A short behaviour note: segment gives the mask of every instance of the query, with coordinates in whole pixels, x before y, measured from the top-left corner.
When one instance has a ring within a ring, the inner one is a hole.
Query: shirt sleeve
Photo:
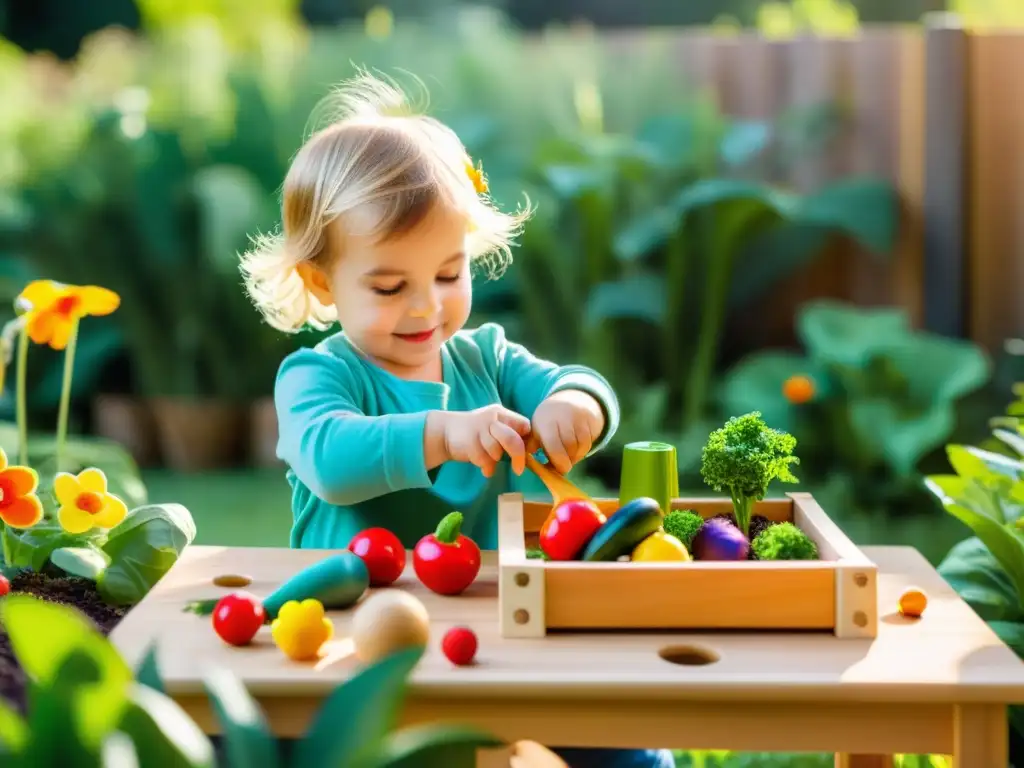
[[[352,376],[344,363],[324,353],[311,349],[300,349],[286,357],[277,374],[274,396],[279,425],[278,457],[288,464],[299,480],[324,501],[338,505],[349,505],[399,490],[428,487],[432,484],[427,472],[424,454],[424,435],[427,412],[369,417],[362,412]]]
[[[555,392],[572,389],[586,392],[595,398],[603,408],[605,424],[603,432],[595,442],[589,455],[604,449],[619,427],[620,415],[618,400],[609,382],[596,371],[581,365],[559,365],[535,356],[523,346],[507,339],[502,328],[493,323],[480,327],[482,344],[486,340],[494,356],[497,385],[500,397],[506,406],[530,419],[541,402]]]

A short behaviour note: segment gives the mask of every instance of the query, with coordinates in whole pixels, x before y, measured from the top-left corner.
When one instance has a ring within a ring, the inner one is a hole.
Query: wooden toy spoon
[[[526,466],[538,476],[552,494],[554,507],[567,500],[574,499],[592,502],[591,498],[563,476],[548,465],[540,463],[532,454],[526,454]]]

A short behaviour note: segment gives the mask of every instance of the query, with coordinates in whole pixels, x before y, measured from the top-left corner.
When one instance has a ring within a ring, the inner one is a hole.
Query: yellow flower
[[[65,472],[60,473],[55,477],[54,490],[59,504],[58,519],[65,531],[75,534],[85,532],[95,527],[111,529],[120,523],[126,516],[128,511],[125,502],[107,491],[107,480],[103,472],[96,468],[87,468],[76,476]]]
[[[489,187],[483,172],[481,164],[476,167],[468,160],[465,164],[466,172],[478,194],[483,194],[489,192]]]
[[[43,518],[43,507],[37,495],[38,475],[32,468],[20,466],[9,466],[6,453],[0,447],[0,519],[6,526],[23,529],[32,527]]]
[[[74,327],[83,317],[108,315],[116,310],[120,303],[120,297],[112,291],[96,286],[71,286],[48,280],[37,280],[25,287],[15,303],[26,312],[27,331],[30,339],[36,344],[47,344],[56,351],[66,349]]]
[[[333,637],[333,624],[325,615],[323,605],[316,599],[307,599],[300,602],[294,600],[286,602],[279,611],[271,626],[272,637],[279,648],[290,658],[297,661],[309,660],[316,657],[322,645]]]

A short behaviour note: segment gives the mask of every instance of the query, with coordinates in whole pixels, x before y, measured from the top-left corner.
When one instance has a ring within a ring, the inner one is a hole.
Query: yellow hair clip
[[[475,189],[478,194],[483,194],[488,192],[489,188],[486,179],[482,170],[482,165],[478,163],[478,166],[474,166],[471,161],[466,161],[465,166],[467,175],[472,182]]]

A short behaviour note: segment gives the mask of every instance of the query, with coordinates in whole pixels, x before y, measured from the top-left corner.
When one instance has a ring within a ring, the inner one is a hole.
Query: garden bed
[[[131,606],[111,606],[102,599],[92,581],[75,577],[54,576],[32,572],[24,572],[11,579],[11,592],[27,593],[48,601],[73,607],[89,618],[104,635],[108,635],[126,614]],[[5,630],[0,625],[0,697],[8,701],[24,714],[26,710],[26,677],[14,656]]]

